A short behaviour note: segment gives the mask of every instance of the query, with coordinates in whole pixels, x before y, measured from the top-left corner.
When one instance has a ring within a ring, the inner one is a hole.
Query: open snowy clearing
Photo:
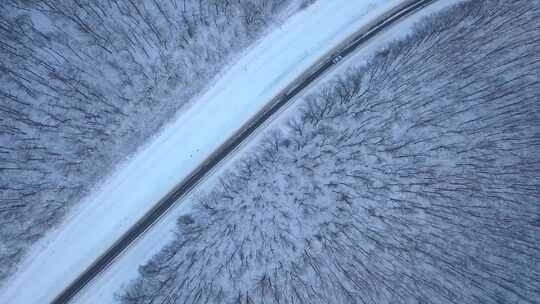
[[[0,293],[0,298],[7,303],[47,303],[57,294],[159,200],[273,97],[310,66],[347,37],[400,1],[396,0],[387,1],[377,0],[357,2],[338,0],[334,1],[321,1],[295,16],[244,53],[230,69],[220,77],[218,82],[187,110],[127,162],[69,216],[65,223],[38,243],[20,266],[20,270]],[[170,239],[170,231],[178,214],[189,205],[170,213],[163,222],[125,255],[89,291],[85,292],[79,300],[83,303],[107,303],[112,301],[114,292],[137,273],[135,264],[142,263]]]

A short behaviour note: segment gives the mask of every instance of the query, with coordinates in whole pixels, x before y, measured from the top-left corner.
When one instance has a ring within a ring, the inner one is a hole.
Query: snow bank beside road
[[[274,96],[309,67],[347,37],[390,7],[401,2],[397,0],[384,1],[380,0],[358,1],[335,0],[331,1],[321,1],[295,16],[263,39],[239,58],[235,65],[222,75],[217,83],[187,110],[135,155],[99,189],[73,212],[65,223],[38,243],[20,267],[19,271],[0,293],[0,299],[10,303],[47,303],[70,282],[159,200]],[[111,300],[112,294],[105,291],[97,302],[105,303]],[[136,275],[134,271],[124,277]],[[32,292],[21,292],[30,288]]]

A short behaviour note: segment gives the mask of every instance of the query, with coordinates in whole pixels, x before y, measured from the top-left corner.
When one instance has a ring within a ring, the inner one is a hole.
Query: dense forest
[[[308,5],[313,0],[102,0],[1,0],[0,8],[0,282],[12,273],[27,249],[49,229],[60,222],[64,215],[121,161],[138,147],[211,82],[224,66],[265,31],[277,25],[290,15]]]
[[[475,0],[468,1],[432,15],[417,24],[412,34],[383,48],[365,64],[354,65],[348,72],[336,76],[303,100],[288,121],[266,132],[257,147],[238,160],[214,187],[196,199],[194,211],[177,219],[177,238],[139,269],[139,277],[118,293],[118,300],[123,304],[161,303],[537,303],[540,298],[540,73],[540,0]]]

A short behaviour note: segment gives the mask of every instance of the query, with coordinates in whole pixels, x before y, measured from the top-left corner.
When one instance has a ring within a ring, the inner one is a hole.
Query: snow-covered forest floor
[[[214,188],[199,196],[190,213],[178,218],[176,238],[139,269],[140,277],[118,292],[120,303],[144,303],[536,303],[540,297],[540,69],[540,0],[473,0],[438,13],[418,23],[412,34],[384,48],[365,64],[359,64],[339,75],[304,100],[293,117],[265,134],[259,145],[243,155]]]
[[[66,213],[91,191],[96,183],[108,175],[114,167],[132,153],[208,85],[224,66],[236,60],[235,55],[250,45],[265,31],[280,24],[291,15],[313,2],[308,0],[175,1],[65,1],[53,0],[27,1],[9,0],[0,2],[0,181],[0,281],[11,275],[29,247],[63,219]]]

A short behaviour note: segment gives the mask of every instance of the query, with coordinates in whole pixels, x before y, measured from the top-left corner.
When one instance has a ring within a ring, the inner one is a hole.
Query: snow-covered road
[[[177,118],[142,148],[77,208],[73,210],[64,224],[48,235],[35,246],[21,265],[17,274],[0,291],[1,303],[47,303],[144,214],[249,119],[279,92],[342,41],[391,7],[399,4],[401,0],[368,0],[362,1],[334,0],[330,1],[320,1],[290,19],[280,27],[271,32],[252,47],[238,57],[238,61],[218,77],[217,82],[188,109],[179,114]],[[167,229],[152,230],[151,235],[143,237],[153,242],[140,242],[120,258],[121,263],[116,264],[107,271],[104,278],[96,281],[91,288],[79,296],[79,303],[108,303],[113,301],[114,292],[123,283],[136,275],[136,265],[126,268],[126,261],[136,261],[141,264],[173,237],[169,232],[177,215],[187,210],[189,205],[185,204],[165,217],[161,226]]]

